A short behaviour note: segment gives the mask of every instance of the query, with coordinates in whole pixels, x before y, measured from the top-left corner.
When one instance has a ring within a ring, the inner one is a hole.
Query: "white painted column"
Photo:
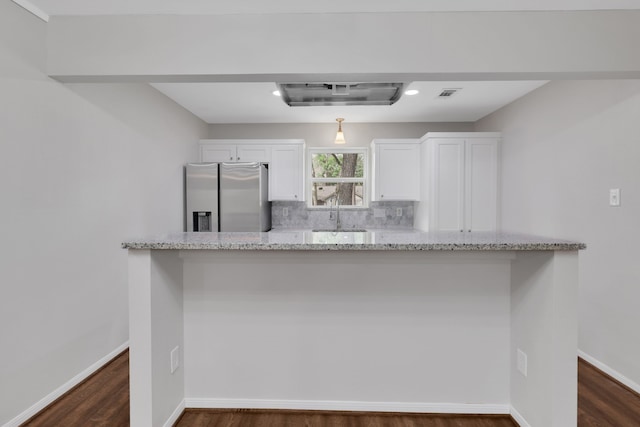
[[[152,399],[151,338],[151,257],[150,250],[128,250],[129,301],[130,377],[130,425],[137,427],[152,426]]]
[[[511,403],[514,417],[522,426],[545,427],[569,427],[577,425],[577,313],[578,281],[578,251],[557,251],[553,252],[521,252],[512,265],[511,309]],[[518,349],[527,355],[527,376],[523,375],[518,369]]]
[[[182,366],[171,374],[170,367],[170,353],[177,345],[180,360],[183,360],[183,332],[182,261],[174,251],[129,250],[130,374],[130,427],[152,427],[173,425],[184,408],[184,375]]]

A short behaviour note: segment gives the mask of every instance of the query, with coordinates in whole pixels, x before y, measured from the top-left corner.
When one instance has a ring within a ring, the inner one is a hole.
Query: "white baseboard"
[[[578,356],[591,364],[600,370],[604,372],[618,381],[631,389],[640,394],[640,385],[627,377],[591,356],[580,350],[578,350]]]
[[[185,408],[185,400],[183,399],[171,415],[164,424],[164,426],[162,427],[172,427],[176,422],[183,412]]]
[[[530,425],[525,419],[515,408],[511,407],[511,411],[510,414],[511,416],[516,422],[520,427],[531,427]]]
[[[62,385],[37,402],[29,408],[8,422],[2,427],[17,427],[29,419],[84,380],[114,358],[123,351],[129,347],[129,342],[127,341],[78,374]]]
[[[202,409],[219,408],[267,409],[317,410],[356,411],[397,412],[432,413],[488,414],[510,414],[510,404],[469,404],[447,403],[399,402],[338,401],[298,400],[245,399],[222,399],[186,398],[185,402],[186,408],[198,408]]]

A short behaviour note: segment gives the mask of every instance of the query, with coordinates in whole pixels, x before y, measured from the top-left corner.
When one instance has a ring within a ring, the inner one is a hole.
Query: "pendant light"
[[[344,120],[344,118],[337,118],[336,121],[337,121],[339,125],[335,140],[335,144],[339,145],[343,144],[347,144],[346,143],[342,129],[341,125]]]

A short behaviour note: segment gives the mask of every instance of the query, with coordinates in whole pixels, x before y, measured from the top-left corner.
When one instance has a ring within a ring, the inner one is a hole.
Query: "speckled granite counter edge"
[[[563,243],[511,243],[507,242],[503,243],[373,243],[351,244],[322,244],[300,243],[189,243],[167,242],[122,242],[122,248],[136,250],[255,250],[278,251],[569,251],[585,249],[586,244],[569,242]]]

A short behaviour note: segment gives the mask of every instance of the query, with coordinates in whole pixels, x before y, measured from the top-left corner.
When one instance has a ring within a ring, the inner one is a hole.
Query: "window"
[[[310,207],[331,207],[337,205],[348,207],[367,207],[366,168],[367,164],[366,149],[309,149],[310,162],[308,183],[310,192],[309,203]]]

